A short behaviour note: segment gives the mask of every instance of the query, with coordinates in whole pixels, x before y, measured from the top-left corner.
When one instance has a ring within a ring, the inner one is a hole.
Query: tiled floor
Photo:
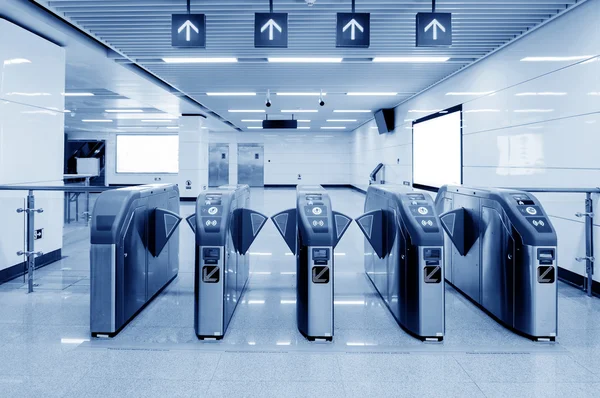
[[[557,343],[534,343],[503,328],[451,288],[446,291],[446,334],[444,343],[423,343],[407,335],[397,325],[362,272],[362,233],[353,225],[337,248],[335,276],[335,337],[333,343],[309,343],[297,331],[295,321],[295,292],[294,259],[270,222],[251,248],[251,277],[248,288],[234,316],[225,339],[219,342],[201,342],[196,339],[193,329],[193,235],[185,223],[181,225],[181,262],[179,277],[113,340],[96,340],[89,337],[89,246],[85,228],[70,226],[66,234],[64,260],[36,272],[37,292],[27,295],[22,279],[0,286],[0,397],[89,397],[98,396],[157,397],[250,396],[263,397],[302,396],[436,396],[577,397],[598,396],[600,389],[600,299],[586,297],[582,292],[561,283],[559,291],[559,335]],[[255,209],[271,215],[295,204],[294,190],[254,190],[252,200]],[[364,195],[347,190],[330,190],[335,209],[356,218],[361,212]],[[182,214],[192,213],[193,205],[183,203]]]

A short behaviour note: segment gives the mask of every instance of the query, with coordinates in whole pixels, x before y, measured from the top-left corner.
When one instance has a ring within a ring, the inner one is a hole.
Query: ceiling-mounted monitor
[[[382,109],[375,112],[374,115],[378,130],[380,134],[385,134],[390,132],[394,130],[395,126],[395,111],[392,107],[391,109]]]
[[[263,129],[297,129],[298,125],[298,121],[296,120],[291,119],[279,120],[270,120],[266,119],[268,120],[263,120],[262,125]]]

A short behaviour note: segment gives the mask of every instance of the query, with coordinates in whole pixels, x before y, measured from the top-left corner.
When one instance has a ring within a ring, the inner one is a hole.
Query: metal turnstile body
[[[309,340],[320,339],[332,340],[334,332],[333,286],[334,282],[334,249],[351,222],[350,218],[340,213],[333,211],[330,198],[326,190],[319,186],[297,186],[297,208],[281,212],[271,218],[290,249],[296,256],[297,269],[296,273],[297,279],[297,322],[299,331]]]
[[[441,223],[449,239],[445,243],[446,278],[452,285],[506,326],[533,339],[554,340],[557,334],[557,236],[549,218],[545,213],[538,199],[530,193],[514,190],[444,186],[439,191],[436,202]]]
[[[445,325],[444,280],[443,276],[444,264],[443,250],[444,239],[431,196],[426,193],[414,192],[402,186],[386,185],[371,185],[368,189],[365,204],[365,214],[355,220],[365,235],[365,271],[371,281],[400,326],[414,336],[423,340],[443,340]]]
[[[187,219],[195,234],[195,263],[194,326],[197,337],[201,339],[210,338],[221,339],[224,335],[249,278],[249,258],[247,251],[268,218],[261,214],[249,209],[250,189],[246,184],[236,186],[224,186],[202,192],[198,197],[195,214]]]
[[[177,276],[179,267],[179,235],[174,233],[181,220],[179,216],[179,191],[175,184],[160,184],[118,189],[102,193],[96,201],[91,222],[90,280],[91,284],[90,305],[90,328],[93,336],[114,336],[150,301],[172,280]]]

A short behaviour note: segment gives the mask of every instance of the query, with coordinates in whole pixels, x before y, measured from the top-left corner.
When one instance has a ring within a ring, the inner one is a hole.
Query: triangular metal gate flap
[[[293,254],[297,254],[296,243],[297,215],[297,211],[294,207],[294,209],[289,209],[279,213],[271,217],[271,218],[277,229],[292,252]]]
[[[335,241],[333,247],[335,248],[346,231],[352,222],[351,218],[341,213],[334,211],[333,214],[334,218],[335,230]]]

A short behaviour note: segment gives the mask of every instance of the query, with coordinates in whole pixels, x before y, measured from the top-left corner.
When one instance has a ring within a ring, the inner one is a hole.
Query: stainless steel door
[[[264,144],[238,144],[238,184],[246,184],[252,187],[264,187]]]
[[[229,144],[217,143],[209,144],[209,187],[216,187],[229,184]]]

